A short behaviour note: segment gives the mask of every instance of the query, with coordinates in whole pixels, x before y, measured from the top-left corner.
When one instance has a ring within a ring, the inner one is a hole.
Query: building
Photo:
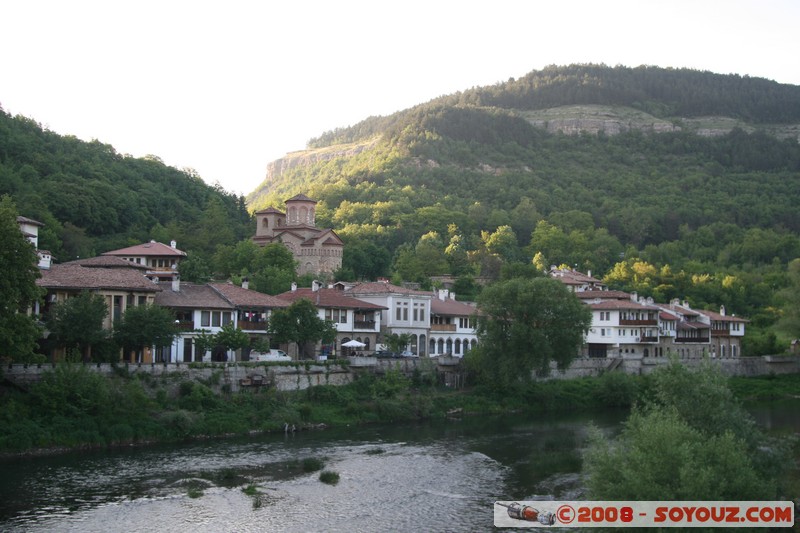
[[[44,224],[35,220],[22,216],[17,216],[17,223],[22,233],[33,245],[36,249],[38,257],[38,267],[41,269],[45,269],[50,268],[52,261],[52,255],[50,251],[39,249],[38,236],[39,228],[44,226]]]
[[[281,243],[289,249],[298,263],[298,275],[311,274],[325,279],[330,278],[335,271],[341,268],[344,243],[332,229],[321,229],[316,227],[316,201],[300,193],[286,201],[286,214],[272,207],[256,212],[256,231],[252,241],[261,246],[272,243]]]
[[[197,349],[197,338],[203,335],[214,335],[220,332],[224,326],[231,324],[247,333],[252,343],[259,340],[268,342],[267,331],[268,321],[273,309],[288,307],[288,303],[280,299],[228,283],[218,283],[200,284],[182,282],[176,277],[172,281],[159,283],[161,290],[154,299],[156,304],[173,310],[181,333],[171,347],[157,348],[155,362],[223,361],[248,360],[250,349],[245,349],[238,354],[222,346],[213,346],[210,351],[201,351]]]
[[[443,355],[461,357],[478,344],[477,336],[476,307],[472,304],[456,301],[454,293],[444,289],[438,291],[435,298],[430,303],[431,309],[428,353],[431,357]]]
[[[114,321],[120,319],[126,309],[134,306],[154,304],[156,296],[162,289],[147,277],[147,268],[142,265],[136,265],[117,257],[102,256],[53,265],[48,269],[41,270],[42,276],[35,283],[46,290],[43,306],[36,305],[34,313],[46,316],[56,304],[87,291],[98,294],[104,298],[109,312],[103,323],[104,329],[111,329]],[[46,348],[52,360],[59,360],[65,355],[61,349]],[[148,349],[139,356],[144,361],[152,361],[152,355]]]
[[[337,330],[337,339],[333,345],[325,346],[318,346],[316,352],[324,356],[348,355],[353,353],[364,352],[368,353],[374,351],[381,333],[381,313],[387,309],[381,305],[362,300],[346,295],[343,291],[333,288],[324,288],[316,281],[311,288],[298,288],[294,283],[291,290],[277,296],[291,303],[303,297],[312,302],[317,309],[319,318],[333,323]],[[363,348],[353,349],[343,348],[343,345],[352,339],[363,344]]]
[[[343,291],[346,295],[381,306],[381,336],[392,334],[409,334],[412,340],[409,345],[410,352],[419,356],[424,356],[428,354],[428,337],[430,329],[431,303],[433,297],[432,293],[397,286],[385,281],[358,283]]]
[[[150,242],[103,253],[102,256],[109,256],[118,257],[135,264],[147,267],[147,275],[157,281],[171,280],[178,269],[180,263],[188,255],[177,248],[177,242],[172,240],[169,246],[152,240]]]
[[[717,357],[737,357],[741,355],[741,340],[744,336],[746,319],[726,315],[724,307],[718,312],[692,309],[687,302],[675,299],[668,304],[654,302],[652,298],[640,298],[636,293],[608,290],[599,281],[574,271],[553,270],[551,276],[565,283],[592,311],[592,324],[586,336],[582,355],[590,357],[639,358],[676,356],[680,358]]]

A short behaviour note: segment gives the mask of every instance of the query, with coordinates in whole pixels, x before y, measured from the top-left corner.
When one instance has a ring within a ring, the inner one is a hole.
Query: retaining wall
[[[200,368],[184,363],[150,363],[113,365],[108,363],[86,364],[86,368],[104,375],[113,375],[123,371],[133,374],[144,373],[167,380],[173,380],[176,385],[182,381],[195,380],[214,383],[231,391],[255,390],[261,387],[272,387],[282,391],[303,390],[311,386],[324,385],[343,385],[349,383],[360,373],[383,374],[390,370],[397,370],[409,376],[416,370],[428,372],[434,371],[443,376],[446,383],[454,376],[464,374],[460,359],[443,357],[430,359],[423,358],[379,359],[372,357],[352,357],[348,367],[310,363],[306,366],[247,363],[222,363]],[[598,376],[607,371],[618,371],[634,374],[647,374],[670,362],[668,358],[577,358],[567,370],[559,371],[553,365],[549,379],[568,379],[589,376]],[[727,376],[752,376],[776,374],[800,373],[800,356],[763,356],[726,359],[709,359]],[[24,387],[40,380],[42,374],[55,368],[55,363],[35,364],[10,364],[2,368],[2,375],[12,383]],[[682,359],[681,363],[691,366],[698,366],[703,359]]]

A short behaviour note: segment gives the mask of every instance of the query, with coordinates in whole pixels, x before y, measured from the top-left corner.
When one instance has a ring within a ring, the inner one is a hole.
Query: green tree
[[[248,347],[250,343],[249,336],[244,331],[239,328],[234,326],[232,322],[224,325],[214,337],[216,344],[224,347],[228,350],[240,350]]]
[[[169,309],[154,305],[139,305],[127,309],[121,318],[114,323],[114,338],[127,355],[132,351],[138,352],[146,347],[161,347],[170,346],[179,332],[175,324],[175,317]]]
[[[3,356],[9,356],[15,361],[26,361],[31,358],[40,332],[32,317],[27,314],[27,310],[41,295],[41,291],[36,285],[36,280],[40,275],[37,265],[38,258],[34,247],[21,232],[17,222],[17,210],[9,195],[3,195],[0,199],[0,344],[3,348]]]
[[[316,342],[320,341],[325,344],[332,343],[336,337],[336,329],[333,323],[319,318],[317,309],[311,301],[306,298],[302,298],[295,301],[288,307],[273,311],[268,327],[268,333],[273,341],[281,344],[292,342],[297,344],[301,358],[309,358],[313,356],[313,347]]]
[[[211,279],[211,270],[208,264],[199,254],[193,253],[189,253],[187,258],[179,263],[179,272],[182,280],[199,284],[203,284],[207,282]]]
[[[695,371],[688,369],[675,360],[653,374],[653,395],[643,406],[635,408],[618,438],[610,441],[598,431],[593,431],[584,462],[590,495],[592,499],[635,500],[773,500],[778,498],[782,471],[785,460],[780,444],[768,441],[745,410],[737,403],[718,369],[707,364]]]
[[[72,350],[77,350],[80,356],[85,361],[92,360],[92,347],[103,343],[108,339],[109,333],[104,329],[103,324],[108,312],[104,297],[98,294],[84,291],[77,296],[70,298],[55,305],[47,321],[47,326],[58,343],[67,349],[68,353]]]
[[[551,361],[556,363],[559,369],[566,368],[576,356],[591,322],[591,311],[582,303],[559,281],[548,278],[513,278],[506,281],[498,282],[484,288],[478,300],[478,308],[482,311],[478,316],[479,348],[468,353],[468,362],[482,381],[499,386],[531,381],[534,372],[541,375],[548,374]]]
[[[782,315],[778,324],[779,330],[791,339],[800,339],[800,259],[795,259],[788,264],[788,286],[779,293],[779,298],[781,302]]]

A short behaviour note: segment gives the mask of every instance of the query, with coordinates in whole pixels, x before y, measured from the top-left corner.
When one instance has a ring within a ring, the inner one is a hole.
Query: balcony
[[[267,322],[263,321],[252,321],[240,320],[236,323],[240,329],[246,331],[266,331],[267,326]]]
[[[674,339],[675,343],[709,343],[709,336],[704,335],[702,336],[693,337],[679,336]]]
[[[372,320],[355,320],[353,326],[355,330],[364,330],[375,331],[376,325],[376,321]]]
[[[658,343],[659,341],[659,337],[657,336],[642,336],[640,340],[643,343]]]
[[[721,329],[719,330],[711,330],[711,336],[714,337],[729,337],[731,336],[731,332],[729,330],[725,329]]]
[[[194,325],[193,321],[189,320],[184,320],[186,321],[177,321],[177,329],[181,331],[193,331],[194,329]]]
[[[644,320],[640,319],[639,320],[627,319],[620,319],[619,324],[622,326],[658,326],[658,323],[656,319],[648,319]]]
[[[456,332],[456,324],[430,324],[430,332]]]

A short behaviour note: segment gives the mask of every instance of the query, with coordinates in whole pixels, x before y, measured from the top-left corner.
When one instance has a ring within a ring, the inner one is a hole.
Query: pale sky
[[[308,140],[331,129],[350,126],[372,115],[388,115],[445,94],[516,78],[551,64],[596,63],[634,67],[642,64],[748,75],[800,86],[800,0],[487,0],[367,1],[345,0],[229,0],[214,2],[199,0],[0,0],[0,105],[8,113],[30,117],[56,133],[110,144],[120,153],[140,157],[152,153],[174,168],[193,167],[209,185],[218,182],[228,191],[246,195],[262,183],[268,163],[292,151],[304,149]]]

